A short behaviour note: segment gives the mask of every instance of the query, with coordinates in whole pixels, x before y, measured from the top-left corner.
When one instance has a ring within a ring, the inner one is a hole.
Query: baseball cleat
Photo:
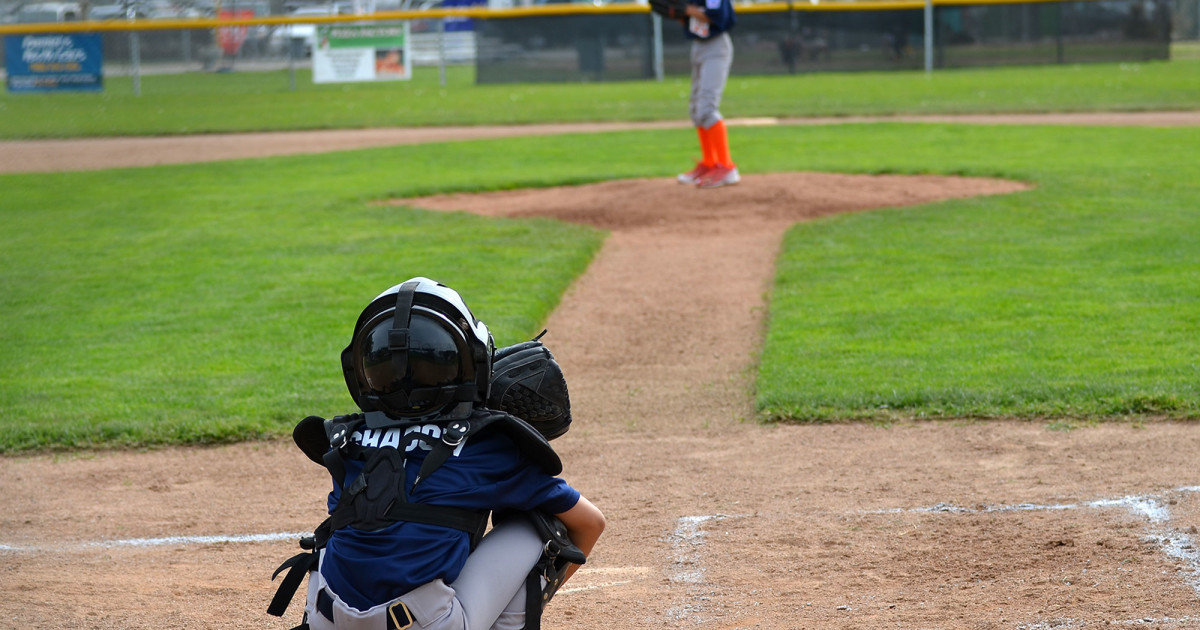
[[[705,172],[696,183],[697,187],[702,188],[713,188],[736,184],[740,181],[740,176],[736,167],[727,167],[719,165]]]
[[[705,166],[702,162],[698,162],[692,170],[678,175],[677,179],[680,184],[696,185],[701,178],[714,167]]]

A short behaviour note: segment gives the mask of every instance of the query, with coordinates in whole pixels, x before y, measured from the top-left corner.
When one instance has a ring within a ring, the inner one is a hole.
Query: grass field
[[[444,88],[439,85],[436,68],[420,68],[411,82],[378,84],[312,84],[307,74],[299,73],[296,92],[288,91],[287,72],[255,73],[156,75],[142,77],[142,97],[133,96],[128,77],[110,78],[101,94],[0,94],[0,138],[37,138],[390,126],[520,124],[543,122],[681,119],[688,88],[686,79],[630,83],[473,85],[470,68],[454,68]],[[939,71],[928,77],[922,72],[859,73],[730,78],[722,109],[737,117],[879,115],[901,113],[953,113],[1194,109],[1200,107],[1200,58],[1187,61]]]
[[[358,313],[383,287],[412,275],[427,274],[455,286],[484,311],[499,343],[513,343],[532,336],[570,281],[581,272],[603,237],[594,230],[543,220],[499,222],[467,216],[398,211],[365,203],[374,196],[462,187],[462,169],[485,170],[491,157],[480,147],[446,145],[413,152],[393,151],[77,174],[0,177],[0,213],[4,222],[0,335],[5,351],[0,361],[0,451],[33,447],[235,440],[288,431],[300,409],[336,409],[345,395],[337,359]],[[472,178],[473,185],[503,186],[521,182],[518,164]]]
[[[501,344],[532,334],[604,238],[597,231],[543,221],[509,221],[384,208],[368,201],[389,196],[575,183],[647,175],[667,176],[694,153],[692,133],[631,132],[375,149],[326,155],[68,174],[0,176],[3,262],[0,302],[0,451],[97,445],[226,441],[287,433],[298,416],[342,407],[345,395],[336,359],[358,310],[386,284],[415,270],[453,284],[483,312]],[[881,124],[737,129],[733,142],[746,173],[799,170],[869,173],[938,173],[1009,177],[1037,184],[1031,193],[845,216],[798,226],[789,234],[780,263],[756,393],[765,418],[819,420],[906,415],[1096,419],[1120,416],[1196,418],[1200,413],[1196,330],[1200,328],[1200,193],[1191,181],[1199,130]],[[947,74],[945,111],[977,111],[965,94],[985,86],[1008,106],[1023,102],[1031,109],[1200,107],[1200,89],[1172,63],[1137,68],[1047,68]],[[933,86],[920,76],[846,75],[826,77],[825,112],[856,113],[855,106],[924,112]],[[22,108],[33,135],[50,135],[63,108],[88,111],[88,99],[4,96],[6,111]],[[109,117],[62,127],[64,134],[140,133],[131,102],[113,96]],[[592,86],[516,86],[511,94],[539,94],[540,113],[566,112],[593,95]],[[733,81],[728,115],[750,115],[751,90],[779,104],[785,91],[769,80]],[[478,104],[501,93],[461,85],[456,105],[475,113],[472,122],[499,122],[504,113]],[[249,111],[289,110],[296,95],[266,92],[229,119],[253,126]],[[657,102],[664,112],[683,103],[663,86],[602,86]],[[211,95],[211,102],[253,101],[227,93]],[[174,112],[148,124],[178,125]]]
[[[992,417],[996,416],[1101,418],[1146,414],[1188,418],[1200,415],[1199,343],[1194,333],[1200,322],[1200,190],[1185,183],[1193,167],[1180,148],[1200,139],[1197,130],[1090,129],[874,126],[841,128],[834,137],[808,133],[804,146],[815,155],[801,167],[821,170],[990,174],[1032,182],[1037,189],[1017,195],[945,203],[912,210],[885,211],[797,225],[789,234],[780,263],[758,387],[758,403],[770,417],[817,419],[907,416]],[[841,151],[843,144],[861,148],[858,156]]]

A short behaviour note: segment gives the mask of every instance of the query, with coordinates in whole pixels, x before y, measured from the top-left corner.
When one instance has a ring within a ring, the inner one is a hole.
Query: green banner
[[[373,24],[367,25],[345,24],[325,24],[317,26],[317,37],[319,42],[328,42],[329,48],[403,48],[405,44],[406,27],[405,23],[396,23],[392,24]]]

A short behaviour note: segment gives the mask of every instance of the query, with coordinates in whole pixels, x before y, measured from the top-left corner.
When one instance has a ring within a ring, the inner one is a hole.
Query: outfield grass
[[[1103,129],[865,126],[804,132],[802,138],[745,130],[759,137],[754,155],[803,145],[805,158],[752,166],[775,169],[814,168],[850,172],[933,172],[1005,176],[1037,184],[1032,192],[851,216],[797,225],[787,237],[771,302],[769,329],[757,382],[759,408],[769,418],[813,420],[908,417],[1045,417],[1094,419],[1140,415],[1200,418],[1200,232],[1200,189],[1191,183],[1195,166],[1188,148],[1200,139],[1200,129]]]
[[[663,131],[591,135],[554,137],[388,148],[325,155],[98,172],[0,177],[0,216],[3,220],[0,307],[0,450],[91,445],[224,441],[287,433],[298,417],[344,412],[348,403],[336,359],[360,307],[392,281],[422,272],[460,288],[505,344],[533,334],[572,278],[581,272],[603,236],[595,231],[546,221],[510,221],[373,206],[370,199],[427,192],[533,186],[670,173],[694,153],[692,134]],[[843,216],[799,225],[788,236],[770,309],[770,325],[756,395],[766,418],[813,420],[894,416],[989,416],[1101,418],[1127,414],[1200,415],[1196,357],[1200,356],[1200,194],[1193,184],[1189,148],[1200,142],[1200,130],[883,124],[736,130],[733,141],[745,172],[808,170],[867,173],[931,173],[1003,176],[1036,183],[1032,192]]]
[[[436,68],[418,68],[413,81],[372,84],[312,84],[307,72],[300,72],[295,93],[289,90],[287,73],[200,73],[142,76],[142,97],[133,97],[129,77],[108,77],[103,94],[0,94],[0,139],[127,135],[152,135],[265,130],[443,125],[522,124],[546,122],[686,119],[687,78],[627,83],[474,85],[471,68],[452,68],[445,87],[439,85]],[[1192,109],[1200,108],[1200,59],[1161,62],[938,71],[929,76],[922,72],[853,73],[762,77],[731,77],[722,110],[739,117],[765,117],[1119,110]]]

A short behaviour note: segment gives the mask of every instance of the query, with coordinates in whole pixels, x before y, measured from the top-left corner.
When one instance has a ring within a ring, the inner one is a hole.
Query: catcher
[[[489,329],[472,314],[456,291],[421,276],[384,291],[359,316],[349,345],[340,356],[348,390],[361,412],[326,420],[313,415],[298,424],[292,435],[304,454],[329,470],[334,485],[328,497],[329,518],[300,543],[307,551],[287,560],[275,573],[288,572],[267,612],[281,617],[304,576],[309,578],[304,619],[298,629],[537,630],[543,606],[586,558],[606,525],[602,513],[558,476],[563,465],[547,440],[565,433],[571,421],[566,384],[556,360],[538,340],[495,351]],[[485,535],[489,514],[494,526]]]

